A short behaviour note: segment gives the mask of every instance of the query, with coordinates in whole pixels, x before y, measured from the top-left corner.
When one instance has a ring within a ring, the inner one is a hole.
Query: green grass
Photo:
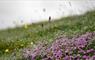
[[[44,22],[35,23],[30,25],[29,24],[27,29],[25,29],[23,25],[23,27],[18,27],[13,29],[1,30],[0,33],[0,60],[8,60],[8,59],[10,60],[9,57],[13,51],[14,52],[16,49],[16,52],[19,56],[19,50],[26,47],[30,47],[32,45],[29,43],[33,42],[36,46],[37,42],[47,41],[50,44],[54,39],[61,35],[65,35],[66,36],[71,37],[78,34],[82,34],[86,32],[95,31],[95,11],[91,11],[93,12],[87,12],[86,14],[78,16],[74,16],[66,17],[58,19],[55,20],[50,23],[46,21]],[[5,53],[6,48],[7,49],[9,49],[9,52],[7,53]],[[41,24],[44,24],[44,27],[41,26]]]

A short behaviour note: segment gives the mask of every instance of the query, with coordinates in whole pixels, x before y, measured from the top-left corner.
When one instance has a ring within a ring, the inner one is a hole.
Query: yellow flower
[[[5,52],[9,52],[9,49],[6,49]]]
[[[24,46],[22,43],[21,46]]]
[[[31,45],[33,45],[33,42],[31,42]]]
[[[25,23],[24,28],[27,29],[28,27],[27,23],[26,25]]]

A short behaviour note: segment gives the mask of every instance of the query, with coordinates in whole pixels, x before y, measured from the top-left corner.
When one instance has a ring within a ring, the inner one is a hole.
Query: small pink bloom
[[[88,52],[86,53],[94,52],[94,49],[90,49],[86,51]]]

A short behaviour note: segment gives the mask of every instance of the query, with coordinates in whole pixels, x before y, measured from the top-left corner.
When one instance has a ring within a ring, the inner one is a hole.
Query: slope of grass
[[[9,29],[0,31],[0,54],[1,58],[3,55],[3,58],[8,55],[10,55],[13,51],[21,49],[25,47],[27,47],[31,45],[31,42],[33,42],[33,44],[37,44],[37,42],[42,41],[48,41],[46,42],[50,43],[57,37],[61,35],[65,35],[69,37],[71,37],[77,34],[82,34],[86,32],[95,31],[95,11],[91,11],[93,12],[87,12],[86,14],[79,16],[72,16],[59,19],[55,20],[56,21],[51,21],[51,23],[47,22],[33,23],[35,24],[28,25],[28,26],[26,29],[23,25],[23,27],[18,27],[13,29]],[[6,50],[7,49],[10,51],[6,52]],[[41,25],[43,24],[44,26],[42,27]]]

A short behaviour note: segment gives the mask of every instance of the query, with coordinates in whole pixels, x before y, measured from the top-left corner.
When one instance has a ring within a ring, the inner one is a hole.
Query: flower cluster
[[[95,60],[95,50],[93,48],[89,49],[87,49],[88,45],[91,44],[92,40],[95,36],[95,32],[88,32],[85,34],[81,35],[77,37],[74,37],[71,39],[65,37],[61,37],[55,40],[50,46],[46,46],[46,44],[42,44],[38,45],[35,49],[31,50],[26,49],[25,51],[24,49],[24,55],[23,53],[24,58],[31,60],[35,60],[39,59],[44,60],[82,60],[80,59],[85,60]]]

